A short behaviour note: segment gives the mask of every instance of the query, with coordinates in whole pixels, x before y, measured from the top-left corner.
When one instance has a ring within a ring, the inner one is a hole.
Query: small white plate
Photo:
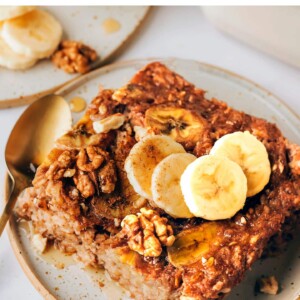
[[[300,144],[300,120],[284,103],[269,92],[248,80],[230,72],[217,67],[197,62],[177,59],[149,59],[113,64],[87,74],[59,92],[69,101],[75,96],[79,96],[89,101],[97,94],[100,85],[105,88],[117,88],[125,84],[138,70],[151,61],[156,60],[161,61],[196,85],[208,91],[208,97],[215,97],[225,101],[230,105],[235,108],[276,123],[286,137],[296,143]],[[44,297],[51,299],[55,298],[60,299],[84,299],[127,299],[124,291],[115,284],[111,282],[102,274],[97,274],[99,277],[98,281],[104,282],[104,287],[100,288],[98,283],[90,279],[90,275],[78,265],[67,266],[62,270],[54,268],[48,261],[41,260],[36,254],[19,224],[12,220],[9,229],[9,233],[12,245],[16,255],[24,270],[34,285]],[[287,251],[279,257],[266,259],[255,263],[251,271],[247,271],[247,276],[239,286],[233,290],[227,299],[234,300],[242,299],[273,300],[295,300],[300,294],[300,283],[299,279],[300,267],[300,240],[296,239],[290,243]],[[255,280],[262,275],[275,275],[279,281],[282,288],[281,292],[276,296],[270,296],[262,294],[255,296],[254,291]],[[74,122],[78,120],[81,114],[73,114]]]
[[[50,12],[62,25],[64,32],[63,39],[69,39],[82,42],[96,50],[99,55],[99,59],[98,64],[102,64],[113,56],[122,47],[129,37],[133,34],[144,18],[149,8],[148,6],[110,6],[47,6],[41,8]],[[13,71],[0,67],[0,108],[27,103],[35,96],[40,97],[44,91],[53,92],[53,88],[59,86],[72,79],[78,77],[78,74],[68,74],[62,70],[55,67],[49,59],[39,61],[34,67],[23,71]],[[107,33],[103,24],[107,19],[112,19],[118,22],[121,27],[115,32],[111,33]]]

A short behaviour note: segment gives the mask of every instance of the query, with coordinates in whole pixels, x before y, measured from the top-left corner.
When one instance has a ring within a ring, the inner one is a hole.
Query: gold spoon
[[[16,202],[17,197],[24,188],[28,187],[31,183],[33,173],[30,169],[41,164],[53,146],[55,140],[71,128],[72,120],[71,113],[68,104],[62,97],[55,95],[50,95],[40,99],[29,106],[20,117],[14,127],[9,137],[5,151],[5,158],[11,183],[11,193],[0,220],[0,237],[5,226],[11,215]]]

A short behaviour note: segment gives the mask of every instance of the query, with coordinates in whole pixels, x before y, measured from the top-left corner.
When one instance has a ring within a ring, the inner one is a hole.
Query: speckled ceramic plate
[[[300,120],[284,103],[269,92],[248,80],[230,72],[217,67],[193,61],[174,59],[155,59],[163,62],[197,86],[203,88],[208,91],[208,97],[216,97],[225,101],[230,105],[235,108],[276,123],[287,138],[294,142],[300,144]],[[45,298],[70,299],[127,299],[124,291],[102,274],[95,274],[91,276],[99,282],[91,279],[89,273],[85,271],[78,265],[66,265],[64,269],[56,269],[49,260],[44,260],[37,256],[20,225],[12,219],[9,229],[9,234],[14,251],[21,265],[33,284]],[[242,299],[275,300],[294,300],[300,295],[300,283],[299,279],[300,271],[300,242],[299,238],[291,242],[286,252],[278,257],[256,262],[251,271],[248,271],[247,276],[239,286],[235,288],[227,299],[234,300]],[[112,64],[88,74],[58,92],[69,101],[75,96],[79,96],[89,101],[96,95],[100,86],[106,88],[117,88],[123,85],[141,68],[153,59]],[[281,290],[277,296],[271,296],[260,294],[255,296],[254,291],[255,280],[262,275],[275,275],[280,282]],[[79,120],[80,114],[74,114],[74,121]]]
[[[48,11],[59,20],[62,25],[64,32],[63,39],[69,39],[82,42],[90,46],[96,50],[99,55],[99,59],[94,65],[99,65],[103,64],[113,57],[121,48],[138,27],[144,18],[149,8],[146,6],[110,6],[112,7],[104,6],[58,6],[47,6],[41,8]],[[0,108],[15,106],[31,102],[45,94],[53,93],[59,87],[66,82],[78,77],[78,74],[68,74],[54,66],[49,59],[39,61],[34,67],[24,71],[13,71],[0,67]],[[113,20],[113,23],[119,25],[119,28],[115,27],[116,31],[109,33],[113,26],[106,25],[108,20]],[[4,88],[8,86],[12,88]]]

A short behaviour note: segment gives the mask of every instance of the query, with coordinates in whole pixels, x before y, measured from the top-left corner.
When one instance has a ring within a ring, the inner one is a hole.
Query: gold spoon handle
[[[1,236],[6,225],[6,224],[11,216],[17,199],[19,192],[20,191],[16,188],[13,188],[13,189],[10,196],[8,201],[6,204],[3,212],[0,219],[0,236]]]

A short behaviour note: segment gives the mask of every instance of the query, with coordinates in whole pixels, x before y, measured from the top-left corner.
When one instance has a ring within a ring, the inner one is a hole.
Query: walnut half
[[[140,212],[135,215],[127,215],[123,220],[121,224],[122,228],[122,234],[127,237],[128,241],[128,245],[130,249],[135,251],[144,256],[156,257],[160,255],[162,251],[162,246],[170,246],[174,243],[175,239],[171,225],[167,225],[168,219],[161,217],[158,213],[153,210],[145,208],[141,208]]]
[[[96,51],[80,42],[66,40],[61,42],[57,51],[53,54],[52,58],[52,62],[58,67],[62,69],[68,73],[85,73],[89,71],[92,63],[97,60],[97,55]]]
[[[76,186],[84,198],[92,197],[99,190],[103,193],[108,194],[114,191],[117,180],[116,168],[114,161],[109,159],[109,154],[105,151],[99,147],[93,146],[88,146],[85,148],[81,148],[77,157],[76,166],[78,167],[78,171],[73,178]]]
[[[111,194],[114,190],[117,182],[117,173],[114,160],[111,160],[108,152],[99,147],[90,145],[85,148],[83,147],[78,150],[64,150],[53,163],[49,167],[44,176],[37,176],[33,183],[41,185],[47,180],[51,182],[63,181],[72,179],[78,193],[78,190],[83,198],[88,198],[93,196],[97,193]],[[73,190],[71,198],[76,196]]]
[[[257,280],[257,285],[260,292],[263,293],[272,295],[276,295],[278,293],[279,287],[278,283],[275,277],[273,276],[269,276],[271,277],[263,277]]]

